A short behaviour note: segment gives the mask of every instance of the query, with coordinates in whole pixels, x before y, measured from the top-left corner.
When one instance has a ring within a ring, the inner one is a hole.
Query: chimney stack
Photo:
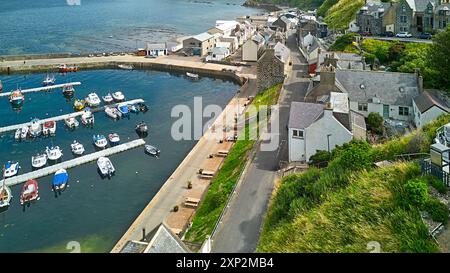
[[[326,65],[328,66],[323,66],[320,72],[320,84],[332,86],[336,85],[335,84],[335,68],[331,65]]]

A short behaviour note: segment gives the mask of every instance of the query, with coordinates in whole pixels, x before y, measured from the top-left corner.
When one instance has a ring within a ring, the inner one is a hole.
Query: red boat
[[[26,203],[31,202],[37,200],[39,200],[38,183],[36,180],[28,180],[23,186],[22,191],[20,197],[20,201],[21,205],[24,205]]]
[[[71,72],[75,72],[79,69],[75,66],[67,66],[66,64],[62,64],[58,66],[59,72],[64,73]]]

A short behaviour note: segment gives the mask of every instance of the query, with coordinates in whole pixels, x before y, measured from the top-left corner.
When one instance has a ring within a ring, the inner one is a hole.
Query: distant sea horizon
[[[243,7],[243,0],[170,0],[166,1],[150,0],[42,0],[38,1],[28,0],[19,1],[0,1],[0,15],[2,19],[2,26],[0,30],[0,55],[42,54],[55,53],[77,53],[81,54],[103,52],[131,51],[143,46],[147,43],[163,42],[184,36],[194,35],[205,31],[214,26],[216,20],[231,20],[241,16],[260,13],[258,9]]]

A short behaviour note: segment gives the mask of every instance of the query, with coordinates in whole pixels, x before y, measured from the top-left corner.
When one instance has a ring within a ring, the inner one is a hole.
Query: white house
[[[250,39],[245,42],[242,47],[242,60],[245,61],[251,61],[256,62],[265,44],[265,40],[263,36],[259,34],[256,34]]]
[[[220,61],[224,59],[229,56],[230,56],[230,51],[228,47],[219,47],[217,46],[216,48],[215,46],[206,58],[207,61],[211,60],[214,61]]]
[[[158,43],[150,44],[152,43],[147,43],[146,48],[146,55],[149,56],[161,56],[168,55],[168,51],[167,44],[165,43]]]
[[[349,110],[347,96],[333,96],[328,103],[324,104],[301,102],[292,102],[291,104],[288,128],[288,139],[289,161],[292,162],[297,161],[308,162],[311,156],[317,153],[317,151],[330,151],[338,145],[350,142],[354,138],[365,138],[366,125],[363,117],[357,113]]]
[[[449,105],[440,92],[436,90],[426,90],[420,94],[413,100],[414,117],[414,122],[417,128],[421,128],[425,125],[434,120],[443,114],[450,114],[450,109]]]

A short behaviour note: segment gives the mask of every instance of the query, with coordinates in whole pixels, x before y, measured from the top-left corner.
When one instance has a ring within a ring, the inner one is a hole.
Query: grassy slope
[[[404,182],[416,176],[420,175],[418,167],[415,163],[396,163],[394,167],[364,171],[340,178],[330,167],[320,170],[313,168],[302,174],[296,174],[284,178],[271,203],[260,240],[258,252],[365,252],[368,241],[376,241],[380,243],[383,251],[398,252],[433,252],[438,251],[437,247],[428,237],[426,228],[421,221],[417,209],[401,205]],[[370,151],[370,158],[374,161],[389,159],[394,159],[395,155],[404,153],[409,142],[418,132],[425,137],[425,143],[423,147],[428,147],[435,135],[436,129],[450,121],[450,115],[439,117],[436,121],[407,136],[391,140],[384,144],[372,147]]]
[[[218,220],[232,190],[238,179],[240,174],[244,167],[250,150],[255,142],[254,140],[238,140],[231,150],[218,174],[212,182],[210,187],[204,199],[200,205],[194,217],[192,226],[187,233],[185,239],[192,242],[200,243],[204,241],[206,236],[210,235],[215,225]],[[282,84],[279,84],[260,93],[254,99],[253,103],[257,108],[261,105],[271,105],[276,104],[278,99]],[[245,130],[248,131],[248,125]]]
[[[330,28],[337,29],[347,29],[350,22],[356,18],[356,14],[359,9],[364,5],[364,0],[340,0],[330,8],[327,6],[335,1],[326,1],[325,6],[318,10],[322,12],[326,9],[329,10],[325,14],[325,20]]]

